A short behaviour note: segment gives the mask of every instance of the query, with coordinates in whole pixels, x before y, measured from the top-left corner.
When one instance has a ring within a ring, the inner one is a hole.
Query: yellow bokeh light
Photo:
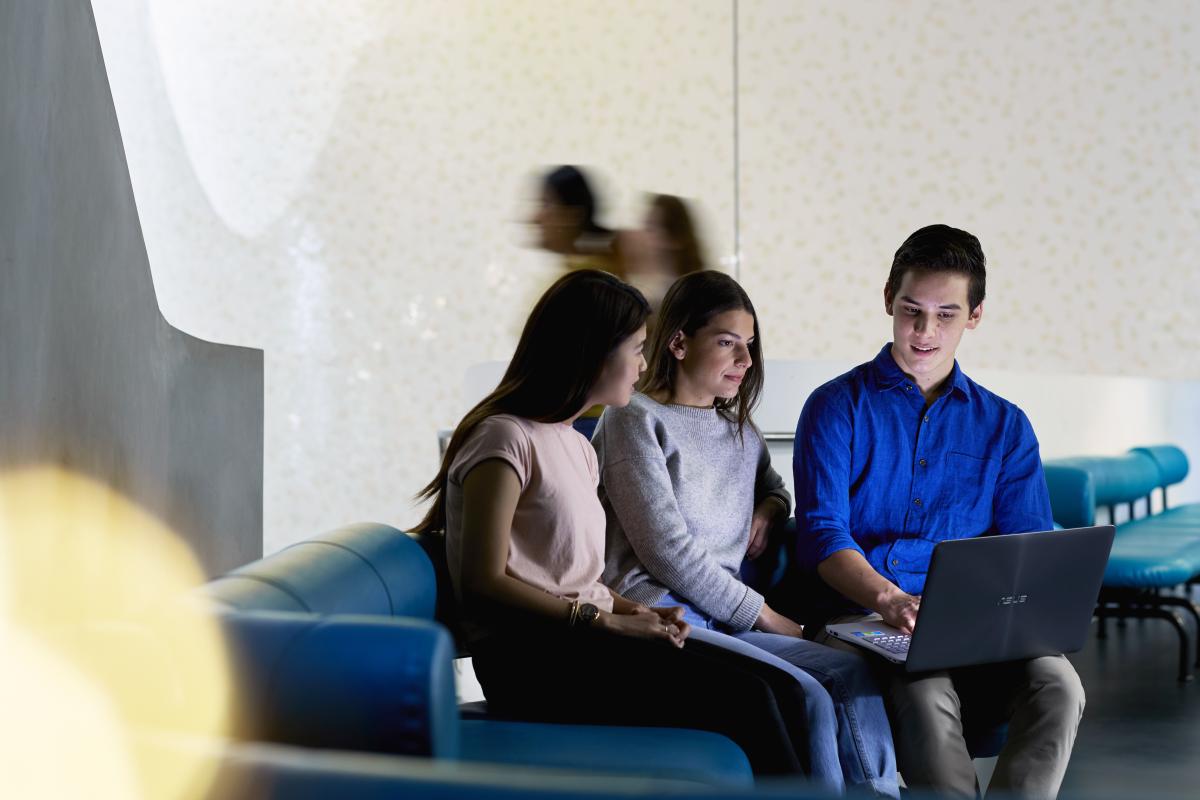
[[[137,742],[149,732],[176,731],[208,736],[224,734],[230,709],[229,670],[219,627],[210,613],[187,596],[204,578],[188,547],[162,523],[119,494],[94,481],[59,468],[41,467],[0,474],[0,692],[0,769],[7,797],[202,798],[213,778],[214,760],[199,757],[147,758]]]

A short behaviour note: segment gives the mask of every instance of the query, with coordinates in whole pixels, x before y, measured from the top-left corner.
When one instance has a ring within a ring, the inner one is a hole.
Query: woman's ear
[[[675,333],[671,338],[668,345],[668,349],[677,360],[683,360],[686,354],[686,337],[681,330]]]

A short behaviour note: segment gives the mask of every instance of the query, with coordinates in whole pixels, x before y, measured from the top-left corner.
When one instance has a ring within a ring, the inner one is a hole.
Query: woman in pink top
[[[605,514],[597,497],[598,471],[594,450],[570,424],[593,405],[624,406],[645,365],[642,353],[649,307],[640,293],[610,274],[582,269],[560,278],[540,299],[525,326],[511,362],[498,387],[466,415],[452,436],[439,473],[419,494],[434,502],[417,531],[445,531],[449,571],[459,600],[476,672],[493,712],[547,721],[693,727],[726,734],[743,748],[756,772],[766,774],[802,773],[808,770],[803,692],[786,672],[701,642],[687,641],[689,630],[679,607],[651,609],[620,596],[599,582],[604,566]]]

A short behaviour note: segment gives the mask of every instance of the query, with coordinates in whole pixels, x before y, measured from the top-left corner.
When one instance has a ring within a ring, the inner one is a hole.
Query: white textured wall
[[[518,221],[532,212],[532,168],[561,161],[599,166],[617,223],[639,215],[642,191],[653,189],[701,198],[711,251],[732,251],[732,21],[730,4],[678,2],[412,2],[280,3],[254,0],[184,4],[168,0],[96,0],[96,10],[137,195],[148,247],[163,311],[171,322],[210,339],[252,343],[266,352],[265,548],[268,552],[321,529],[366,518],[404,525],[417,519],[408,499],[436,468],[435,429],[452,424],[461,413],[461,379],[469,363],[508,355],[531,300],[550,279],[550,259],[523,246],[531,234]]]
[[[171,322],[207,338],[253,344],[266,350],[266,551],[326,527],[367,518],[404,525],[415,518],[407,500],[436,467],[435,429],[451,425],[462,411],[461,381],[468,364],[507,356],[529,301],[550,275],[550,260],[524,246],[532,168],[565,161],[597,166],[617,224],[633,223],[644,189],[697,197],[711,255],[733,265],[736,219],[740,219],[743,279],[760,308],[770,357],[865,361],[889,335],[879,296],[891,254],[910,230],[936,219],[979,234],[993,266],[986,320],[963,347],[965,365],[996,369],[1200,378],[1200,269],[1200,147],[1196,91],[1200,10],[1190,3],[768,2],[724,1],[317,2],[96,0],[96,13],[143,224],[160,303]],[[733,158],[736,99],[740,158]]]
[[[890,321],[882,313],[882,288],[893,252],[910,232],[930,222],[945,222],[978,234],[989,260],[989,290],[982,327],[965,338],[961,354],[968,365],[1017,370],[1200,378],[1200,6],[1193,2],[1006,1],[872,2],[763,0],[741,3],[739,35],[743,279],[763,318],[771,357],[867,360],[890,335]]]

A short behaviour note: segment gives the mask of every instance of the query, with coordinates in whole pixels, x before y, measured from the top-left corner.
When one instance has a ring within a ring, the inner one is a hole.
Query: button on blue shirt
[[[802,560],[814,566],[841,549],[857,549],[879,573],[910,594],[921,594],[934,546],[940,541],[989,534],[1049,530],[1054,525],[1037,440],[1026,416],[1018,407],[973,382],[955,363],[945,391],[927,409],[919,388],[903,374],[892,357],[890,342],[874,359],[819,387],[806,402],[798,422],[793,460],[797,518]]]

